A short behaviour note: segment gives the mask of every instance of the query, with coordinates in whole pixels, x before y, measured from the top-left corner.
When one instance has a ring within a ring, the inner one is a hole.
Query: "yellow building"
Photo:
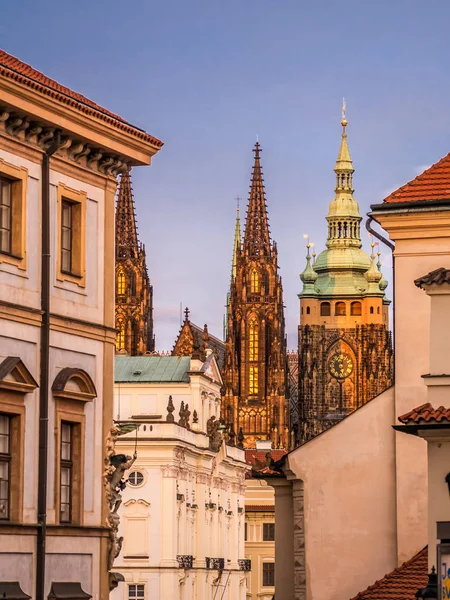
[[[115,469],[108,458],[115,453],[111,439],[107,455],[105,445],[113,419],[113,376],[115,335],[114,312],[114,204],[117,174],[123,169],[148,163],[163,143],[85,97],[61,85],[5,52],[0,52],[0,596],[44,598],[93,598],[105,600],[116,579],[108,571],[118,547],[105,495]]]

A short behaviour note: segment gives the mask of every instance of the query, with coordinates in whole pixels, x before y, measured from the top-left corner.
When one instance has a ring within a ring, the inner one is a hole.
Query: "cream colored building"
[[[369,224],[375,219],[389,235],[394,247],[395,278],[394,334],[396,363],[395,385],[360,408],[334,427],[288,454],[283,470],[284,476],[274,476],[269,480],[275,487],[276,553],[283,552],[284,560],[276,562],[276,600],[306,599],[311,600],[350,598],[413,556],[426,545],[428,537],[436,543],[434,524],[428,533],[427,462],[426,442],[418,436],[407,436],[393,429],[398,417],[444,393],[446,378],[424,376],[447,372],[446,364],[433,362],[433,353],[447,359],[448,329],[446,315],[437,325],[431,311],[432,299],[415,285],[415,279],[450,263],[450,155],[407,185],[393,193],[381,204],[372,206]],[[430,347],[430,328],[437,327],[439,334]],[[441,484],[438,503],[443,499],[444,491]],[[433,511],[433,522],[439,512]]]
[[[157,599],[184,600],[246,600],[246,573],[251,565],[245,560],[244,535],[245,474],[248,470],[243,449],[224,444],[219,426],[221,377],[212,351],[207,349],[205,363],[200,358],[169,356],[116,356],[115,387],[115,417],[125,427],[139,425],[139,429],[120,438],[116,449],[131,457],[137,451],[137,458],[127,475],[128,483],[122,495],[120,535],[124,537],[122,550],[113,567],[125,577],[125,584],[113,592],[113,600]]]
[[[109,511],[104,495],[103,478],[106,440],[113,419],[114,302],[114,206],[117,173],[134,165],[148,164],[162,143],[81,95],[53,81],[7,53],[0,50],[0,482],[0,596],[13,597],[20,591],[36,600],[44,600],[52,590],[53,598],[83,597],[107,600],[112,581],[107,571],[112,542],[106,522]]]

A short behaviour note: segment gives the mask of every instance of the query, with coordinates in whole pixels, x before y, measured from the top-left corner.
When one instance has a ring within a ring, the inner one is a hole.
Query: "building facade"
[[[376,255],[373,241],[370,258],[362,248],[360,229],[361,218],[358,205],[353,196],[353,176],[354,170],[347,143],[347,122],[343,113],[341,143],[335,168],[336,180],[335,196],[330,204],[327,219],[328,227],[327,248],[316,257],[310,255],[311,244],[307,244],[306,267],[300,276],[304,290],[299,294],[300,304],[298,389],[299,409],[299,426],[294,425],[294,439],[296,445],[321,432],[393,384],[393,363],[392,340],[388,323],[388,309],[390,302],[385,295],[387,283],[380,270],[380,251]]]
[[[137,457],[126,477],[128,485],[122,494],[120,535],[124,539],[122,552],[113,567],[125,577],[125,585],[118,588],[111,597],[115,600],[166,598],[173,600],[212,600],[216,598],[246,600],[246,575],[250,568],[250,562],[245,560],[244,533],[245,474],[248,470],[243,451],[225,443],[219,426],[221,377],[213,352],[207,349],[205,358],[169,356],[116,357],[115,409],[116,417],[124,427],[139,425],[139,429],[120,438],[116,445],[124,455]]]
[[[222,416],[224,420],[243,441],[245,447],[254,447],[259,439],[270,439],[276,448],[287,446],[286,365],[286,347],[281,279],[278,273],[278,256],[276,243],[271,241],[260,157],[261,148],[257,141],[254,150],[255,154],[243,243],[239,244],[240,232],[236,228],[230,290],[227,300],[227,311],[225,360],[223,370],[224,389],[223,394]]]
[[[107,525],[110,512],[104,489],[106,451],[105,444],[113,419],[114,301],[114,205],[117,173],[123,168],[148,163],[163,144],[92,101],[55,82],[6,52],[0,51],[0,498],[0,595],[9,598],[107,598],[115,579],[109,572],[113,543],[112,529]]]
[[[117,331],[116,344],[116,351],[124,351],[133,356],[155,351],[155,339],[153,331],[153,288],[150,282],[147,268],[145,246],[139,242],[137,230],[134,202],[132,191],[130,173],[125,171],[121,176],[116,208],[116,259],[115,263],[116,281],[116,327]]]

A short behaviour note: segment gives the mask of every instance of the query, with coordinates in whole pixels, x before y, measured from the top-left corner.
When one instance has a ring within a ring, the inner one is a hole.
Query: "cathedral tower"
[[[130,174],[127,172],[122,174],[116,207],[116,327],[117,331],[116,344],[116,351],[125,351],[130,355],[141,355],[148,351],[154,351],[155,343],[153,332],[153,289],[150,283],[146,263],[145,246],[139,242],[137,231],[134,203],[132,192]]]
[[[225,364],[223,369],[224,393],[222,404],[222,417],[246,447],[254,448],[257,440],[271,439],[274,448],[287,447],[285,386],[286,380],[286,349],[281,279],[278,274],[278,260],[276,242],[271,242],[260,157],[261,148],[257,141],[254,150],[254,162],[243,241],[241,245],[239,214],[237,218],[233,254],[230,290],[227,300]]]
[[[311,244],[307,244],[306,267],[300,276],[304,287],[300,295],[299,358],[299,427],[296,432],[296,443],[300,443],[319,433],[390,386],[393,378],[392,342],[388,326],[388,307],[390,302],[385,295],[387,284],[380,271],[379,252],[377,263],[374,242],[370,258],[362,249],[360,233],[361,218],[358,205],[353,196],[353,166],[347,142],[345,109],[342,118],[342,139],[334,171],[336,176],[335,198],[330,203],[327,218],[328,227],[327,248],[316,258],[310,255]]]

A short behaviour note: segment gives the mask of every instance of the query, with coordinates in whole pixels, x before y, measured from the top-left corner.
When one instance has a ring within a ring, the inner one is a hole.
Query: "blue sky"
[[[146,244],[149,270],[154,289],[157,348],[170,350],[179,328],[179,305],[190,306],[192,320],[202,326],[206,321],[212,334],[221,335],[223,310],[229,279],[235,215],[235,196],[247,198],[252,162],[252,149],[257,133],[263,149],[262,158],[272,235],[278,244],[280,271],[283,278],[289,348],[297,346],[299,274],[304,268],[304,233],[308,232],[318,251],[323,248],[326,232],[325,217],[334,187],[333,168],[340,141],[340,112],[343,95],[347,99],[348,139],[355,168],[355,194],[363,216],[371,203],[375,203],[450,151],[450,95],[448,27],[450,12],[449,0],[379,0],[375,2],[318,0],[310,3],[300,0],[104,0],[71,2],[58,0],[18,0],[3,2],[0,26],[0,46],[53,78],[92,99],[166,142],[150,168],[135,169],[133,179],[140,238]],[[386,251],[383,260],[388,280],[390,261]]]

